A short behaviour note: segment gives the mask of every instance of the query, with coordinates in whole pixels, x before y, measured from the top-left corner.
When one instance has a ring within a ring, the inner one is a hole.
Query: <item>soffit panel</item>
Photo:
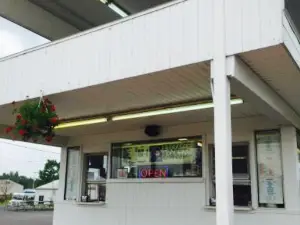
[[[300,73],[298,68],[284,46],[283,45],[253,51],[241,54],[242,59],[274,90],[295,110],[300,114],[300,90],[299,86],[300,82]]]

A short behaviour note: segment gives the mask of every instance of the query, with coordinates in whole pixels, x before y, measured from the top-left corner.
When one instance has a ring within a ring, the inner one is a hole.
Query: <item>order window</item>
[[[233,191],[234,205],[237,206],[246,207],[251,205],[251,187],[250,174],[249,161],[250,163],[249,156],[249,145],[246,143],[234,143],[232,147],[232,161],[233,183]],[[215,153],[214,146],[211,146],[210,151],[210,163],[211,185],[211,192],[210,205],[215,207],[216,203],[216,193],[215,186],[216,182],[215,173]]]
[[[111,177],[121,179],[140,178],[138,179],[157,178],[184,177],[202,177],[202,138],[182,138],[180,139],[173,139],[151,142],[118,143],[112,145],[111,168]]]
[[[85,154],[84,157],[84,162],[83,169],[84,167],[83,181],[83,185],[82,192],[81,201],[86,202],[105,202],[106,196],[106,183],[108,163],[108,158],[107,154]]]

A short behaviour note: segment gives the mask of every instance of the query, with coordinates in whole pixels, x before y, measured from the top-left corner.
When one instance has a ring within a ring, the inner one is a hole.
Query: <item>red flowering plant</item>
[[[31,141],[36,142],[41,138],[47,141],[47,142],[51,142],[54,136],[55,136],[54,129],[59,123],[59,119],[57,114],[55,105],[47,98],[42,97],[38,100],[27,100],[24,104],[17,108],[15,102],[11,103],[14,105],[13,113],[16,117],[14,125],[6,128],[6,133],[11,134],[14,140],[18,135],[24,141]]]

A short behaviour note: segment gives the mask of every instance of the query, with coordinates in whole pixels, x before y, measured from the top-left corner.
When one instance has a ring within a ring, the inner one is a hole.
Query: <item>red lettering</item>
[[[146,178],[147,176],[147,170],[142,169],[141,172],[141,176],[142,178]]]
[[[160,177],[160,171],[157,169],[156,168],[154,175],[155,173],[154,177],[155,175],[155,178]]]
[[[147,178],[151,177],[158,178],[162,177],[166,178],[168,175],[168,169],[162,168],[164,169],[155,169],[147,168],[144,168],[140,169],[140,178]]]
[[[161,169],[160,172],[160,177],[167,177],[167,171],[165,169]]]
[[[148,171],[148,176],[151,177],[155,174],[155,171],[151,169],[148,169],[149,173]]]

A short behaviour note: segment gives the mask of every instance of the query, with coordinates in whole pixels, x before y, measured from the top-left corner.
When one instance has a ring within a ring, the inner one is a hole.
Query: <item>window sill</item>
[[[300,211],[298,210],[291,211],[293,210],[280,209],[262,208],[257,208],[255,209],[251,207],[240,207],[236,206],[235,208],[234,206],[234,211],[237,212],[242,212],[255,213],[278,214],[295,215],[300,215]],[[216,207],[214,206],[205,206],[204,209],[207,210],[215,211],[216,209]]]
[[[109,179],[108,178],[107,183],[204,183],[204,178],[186,178],[182,177],[184,178],[156,178],[150,179],[152,178],[146,179]]]
[[[107,204],[104,202],[75,202],[75,204],[81,206],[81,205],[84,206],[103,206]]]
[[[254,210],[252,207],[241,207],[235,206],[234,209],[234,211],[239,212],[250,212]],[[216,209],[216,207],[214,206],[205,206],[204,209],[209,210],[215,211]]]

